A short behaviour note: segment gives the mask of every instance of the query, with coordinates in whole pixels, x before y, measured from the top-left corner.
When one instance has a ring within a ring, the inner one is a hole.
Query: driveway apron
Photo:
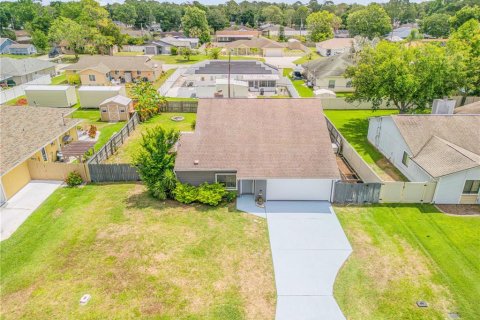
[[[345,319],[333,296],[333,287],[337,273],[352,251],[351,247],[330,203],[325,201],[267,201],[266,210],[273,260],[277,293],[277,301],[276,320],[284,320]]]

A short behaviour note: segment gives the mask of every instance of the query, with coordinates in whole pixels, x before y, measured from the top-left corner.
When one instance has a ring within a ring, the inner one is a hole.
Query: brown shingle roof
[[[352,38],[335,38],[327,40],[317,43],[317,45],[316,46],[321,48],[328,49],[336,49],[347,48],[352,47],[354,39]]]
[[[260,36],[261,32],[260,31],[252,30],[218,30],[220,31],[216,31],[216,36],[249,36],[256,37]]]
[[[454,111],[455,114],[480,114],[480,101],[478,101],[459,107],[455,108]]]
[[[192,171],[237,170],[237,178],[340,178],[320,101],[316,99],[200,99],[198,108],[196,129],[193,134],[182,134],[179,144],[175,167],[175,171]],[[193,164],[198,159],[198,165]]]
[[[151,61],[148,57],[144,56],[109,56],[95,55],[91,56],[87,55],[85,56],[81,56],[78,62],[62,69],[67,70],[73,70],[77,71],[92,68],[103,65],[102,68],[106,67],[112,71],[118,70],[133,71],[139,70],[140,71],[151,71],[155,69],[155,66],[160,67],[162,63],[161,61]]]
[[[16,166],[30,157],[43,147],[70,129],[78,124],[82,120],[69,118],[67,115],[73,111],[72,109],[39,107],[18,107],[2,106],[0,109],[0,175],[4,174]]]
[[[241,47],[256,48],[284,48],[284,46],[277,42],[266,38],[252,38],[254,39],[246,40],[240,40],[234,41],[225,45],[226,48],[237,48]]]
[[[417,163],[427,172],[433,177],[437,177],[478,166],[480,166],[480,115],[398,115],[392,117],[407,145],[413,154],[413,160]]]

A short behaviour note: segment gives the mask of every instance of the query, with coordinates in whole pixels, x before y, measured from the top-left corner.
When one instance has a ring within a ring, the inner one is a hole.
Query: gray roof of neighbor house
[[[203,99],[199,100],[195,132],[182,134],[178,146],[175,167],[175,171],[202,171],[235,170],[239,179],[284,178],[315,178],[336,179],[340,177],[320,100],[314,99]]]
[[[42,70],[50,68],[55,67],[55,64],[49,61],[32,58],[20,59],[4,58],[0,58],[0,66],[1,64],[0,73],[0,80],[6,79],[11,77],[24,75],[37,72]]]
[[[400,115],[392,116],[392,118],[413,155],[412,161],[414,161],[433,177],[438,177],[446,175],[471,168],[480,166],[480,115],[463,115]]]
[[[259,61],[251,60],[235,60],[230,62],[230,74],[278,74],[278,69],[275,67],[265,63]],[[220,60],[209,60],[207,61],[203,61],[194,65],[187,70],[186,74],[228,74],[229,65],[228,61]]]
[[[269,25],[265,25],[260,28],[263,31],[279,31],[281,26],[282,25],[276,24],[267,24]],[[294,31],[296,30],[287,26],[284,26],[284,31]]]
[[[332,76],[338,77],[343,75],[348,67],[354,65],[353,61],[349,52],[345,52],[338,55],[331,56],[327,58],[322,58],[311,61],[304,64],[302,66],[305,70],[311,72],[315,74],[316,78],[323,78],[327,77]]]
[[[225,44],[226,49],[227,48],[237,48],[241,47],[254,48],[263,48],[261,49],[270,48],[284,48],[285,46],[275,41],[265,38],[251,38],[253,39],[245,40],[238,40]]]
[[[64,133],[77,125],[81,120],[67,117],[74,109],[41,107],[43,108],[21,106],[23,107],[3,106],[0,109],[0,175],[3,175],[16,166],[29,158],[35,153]]]
[[[187,47],[191,46],[191,43],[198,43],[200,39],[196,38],[188,38],[174,37],[168,36],[170,37],[166,37],[158,39],[154,41],[151,42],[155,44],[159,42],[163,42],[171,46],[183,47]]]
[[[33,47],[33,44],[27,44],[16,43],[12,44],[9,48],[15,48],[19,49]]]
[[[76,63],[63,68],[63,70],[73,70],[77,71],[94,68],[101,69],[102,72],[107,70],[111,71],[115,70],[142,71],[150,71],[162,65],[162,62],[157,60],[153,61],[149,58],[145,56],[123,56],[85,55],[80,57],[79,61]]]
[[[478,101],[459,107],[455,108],[454,111],[455,114],[480,114],[480,101]]]
[[[220,30],[216,31],[215,35],[217,36],[230,37],[246,37],[244,36],[251,37],[256,37],[260,36],[261,32],[256,30],[241,30],[243,29],[238,30],[234,30],[224,29],[225,30]]]

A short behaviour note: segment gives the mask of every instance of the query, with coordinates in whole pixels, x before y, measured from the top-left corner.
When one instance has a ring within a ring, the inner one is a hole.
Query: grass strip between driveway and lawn
[[[477,300],[480,295],[480,236],[480,216],[453,216],[441,213],[432,205],[385,205],[359,207],[336,207],[335,210],[353,247],[353,252],[341,270],[335,283],[334,294],[347,319],[447,319],[450,312],[459,313],[461,319],[476,319],[480,313],[480,305]],[[423,300],[429,304],[428,308],[418,308],[415,302]]]
[[[297,91],[301,98],[309,98],[314,97],[314,94],[312,89],[307,86],[304,80],[293,80],[291,76],[292,70],[291,68],[284,68],[283,71],[283,76],[288,77]]]
[[[142,184],[113,184],[109,185],[89,185],[79,188],[60,188],[42,204],[10,238],[1,242],[1,318],[7,319],[134,319],[273,319],[276,298],[266,220],[236,211],[233,206],[207,207],[199,205],[184,205],[171,201],[159,201],[150,197]],[[87,305],[79,306],[79,299],[88,292],[92,297]]]

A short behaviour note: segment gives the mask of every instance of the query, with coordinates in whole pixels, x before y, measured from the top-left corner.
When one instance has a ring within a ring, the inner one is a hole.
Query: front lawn
[[[179,55],[173,56],[175,55],[157,55],[153,57],[153,59],[162,61],[166,64],[194,64],[202,61],[212,59],[208,56],[203,54],[194,55],[190,56],[190,60],[185,59],[183,56]],[[263,58],[248,56],[231,56],[231,60],[257,60],[264,61]],[[228,56],[224,55],[219,56],[219,60],[228,60]]]
[[[273,319],[275,304],[275,290],[266,221],[237,211],[230,206],[211,208],[198,205],[186,206],[170,201],[159,201],[149,197],[141,184],[113,184],[109,185],[88,185],[82,188],[60,188],[6,241],[1,242],[1,319],[254,319]],[[79,306],[79,300],[86,293],[92,297],[87,305]]]
[[[165,129],[173,129],[181,131],[192,131],[191,124],[196,118],[196,113],[162,113],[140,124],[138,128],[134,132],[127,140],[125,144],[120,147],[115,154],[106,161],[108,163],[130,163],[132,160],[132,156],[139,150],[142,139],[142,133],[146,131],[147,128],[153,128],[161,125]],[[170,119],[174,116],[182,116],[186,119],[177,122]]]
[[[369,122],[368,118],[377,116],[381,116],[393,114],[397,114],[398,110],[324,110],[325,114],[328,118],[361,156],[365,162],[369,164],[372,168],[382,179],[392,181],[409,181],[369,142],[367,138]]]
[[[283,71],[283,76],[288,77],[297,91],[300,96],[300,97],[309,98],[314,97],[314,95],[313,90],[306,85],[305,81],[301,80],[293,80],[291,76],[292,70],[291,68],[284,68]]]
[[[100,133],[99,139],[94,146],[95,151],[97,151],[106,144],[107,141],[116,133],[120,131],[125,124],[125,122],[120,122],[112,123],[100,121],[100,111],[97,109],[78,109],[73,112],[72,117],[75,118],[84,119],[84,121],[79,125],[87,129],[88,126],[92,125],[96,126]]]
[[[379,205],[363,207],[336,207],[335,209],[343,227],[353,247],[353,252],[339,273],[334,288],[335,297],[347,319],[447,319],[450,312],[458,312],[462,319],[476,319],[480,313],[480,305],[477,300],[480,295],[480,236],[480,217],[466,217],[452,216],[441,213],[432,205]],[[420,300],[424,300],[429,304],[428,308],[418,308],[415,303]]]
[[[315,50],[317,49],[313,48],[311,48],[311,52],[302,56],[302,57],[292,62],[295,64],[299,64],[300,65],[316,59],[323,58],[323,57],[318,54]]]
[[[53,85],[66,84],[67,82],[66,74],[67,73],[63,72],[61,74],[57,76],[52,78],[51,80],[51,84]]]

